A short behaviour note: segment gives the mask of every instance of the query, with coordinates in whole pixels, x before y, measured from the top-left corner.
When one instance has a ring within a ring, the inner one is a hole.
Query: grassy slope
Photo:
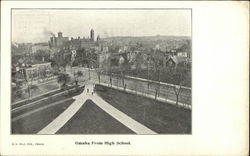
[[[71,97],[67,96],[62,96],[54,98],[53,97],[45,101],[38,102],[32,105],[27,107],[27,108],[22,109],[15,112],[12,112],[11,115],[12,118],[16,117],[23,114],[31,111],[44,106],[47,106],[59,101],[66,100],[70,99],[73,100]]]
[[[111,116],[105,112],[91,101],[92,100],[87,100],[86,102],[72,118],[56,133],[73,134],[128,134],[135,133],[129,129]]]
[[[100,96],[109,103],[121,111],[125,113],[134,119],[148,127],[153,130],[159,133],[177,134],[184,133],[191,133],[191,111],[168,104],[155,101],[144,97],[135,95],[133,94],[127,93],[106,87],[103,87],[104,90],[96,91]]]
[[[60,114],[66,109],[67,109],[69,105],[73,102],[73,98],[72,100],[65,102],[64,102],[61,104],[56,105],[40,111],[25,117],[12,123],[12,127],[11,128],[12,134],[34,134],[38,132],[52,121]]]

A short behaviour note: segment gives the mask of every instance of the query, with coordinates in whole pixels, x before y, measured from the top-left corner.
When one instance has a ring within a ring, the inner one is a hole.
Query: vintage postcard
[[[11,82],[11,134],[191,134],[192,90],[191,83],[192,73],[191,66],[192,62],[191,9],[99,9],[12,9],[12,32],[11,65],[12,69]],[[167,19],[156,22],[159,19]]]
[[[248,32],[246,21],[249,4],[245,2],[239,3],[230,2],[218,3],[224,5],[221,9],[217,8],[215,3],[206,3],[190,2],[180,3],[160,2],[154,3],[149,1],[112,3],[111,1],[101,2],[76,2],[58,1],[33,3],[29,2],[4,2],[2,7],[1,30],[1,103],[1,134],[5,139],[1,140],[3,155],[29,154],[33,155],[46,154],[67,154],[80,155],[84,154],[129,155],[133,154],[182,155],[246,154],[247,141],[243,139],[247,134],[247,114],[242,112],[247,110],[247,90],[241,87],[246,85],[247,67],[248,61],[246,48],[250,46],[245,43],[250,38],[243,34]],[[231,90],[227,89],[228,84],[233,85],[239,80],[236,97],[229,99],[232,94]],[[237,120],[241,123],[235,130],[229,122],[234,122],[232,115],[243,113]],[[231,136],[238,144],[235,148],[226,141]],[[221,144],[226,143],[225,147],[212,146],[211,150],[203,148],[212,144]],[[228,59],[237,64],[234,69],[228,63]],[[223,13],[215,17],[221,11],[233,11],[228,15]],[[222,79],[233,72],[239,73],[226,79]],[[238,21],[239,25],[224,26]],[[240,47],[238,54],[234,51],[236,47]],[[244,58],[240,64],[236,61],[240,58]],[[242,99],[238,99],[238,94],[244,95]],[[232,148],[232,151],[227,153],[226,148]],[[229,45],[222,45],[226,39]],[[240,38],[236,42],[231,37]],[[202,145],[202,137],[207,145]],[[242,134],[235,134],[242,129]],[[229,109],[224,111],[225,105]],[[216,133],[211,136],[209,132]],[[220,137],[224,139],[217,142]],[[234,21],[229,20],[229,15]],[[227,92],[220,90],[225,88]]]

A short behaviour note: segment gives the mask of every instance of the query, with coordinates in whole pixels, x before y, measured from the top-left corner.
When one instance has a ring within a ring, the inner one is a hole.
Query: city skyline
[[[57,32],[63,32],[63,36],[71,37],[75,38],[79,36],[88,38],[90,29],[95,29],[95,37],[99,34],[102,38],[118,36],[154,36],[158,35],[165,36],[191,36],[191,10],[52,10],[26,9],[28,10],[20,9],[14,10],[12,12],[12,41],[21,43],[24,42],[47,42],[52,33],[57,34]]]

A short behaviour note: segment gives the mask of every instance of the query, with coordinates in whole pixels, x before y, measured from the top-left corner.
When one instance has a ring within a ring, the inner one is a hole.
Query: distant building
[[[73,38],[73,37],[69,40],[68,41],[68,37],[63,37],[61,32],[58,33],[58,37],[51,37],[51,40],[49,41],[50,45],[50,48],[53,49],[57,50],[56,47],[60,47],[60,49],[65,50],[74,50],[83,49],[87,50],[94,49],[98,51],[98,52],[101,51],[107,52],[108,50],[107,42],[101,40],[100,35],[98,35],[96,41],[94,39],[94,31],[95,30],[91,29],[90,34],[90,39],[89,37],[87,38],[78,36],[77,38]]]
[[[25,79],[28,81],[34,81],[39,79],[43,79],[47,77],[52,76],[52,73],[51,62],[37,62],[31,65],[31,67],[25,68],[24,67],[25,75]]]
[[[140,52],[138,51],[131,51],[127,52],[128,61],[130,62],[134,62],[137,54]]]
[[[187,52],[185,52],[179,51],[178,53],[177,51],[177,56],[180,57],[188,57],[188,56]]]
[[[166,53],[167,55],[176,56],[177,56],[177,50],[175,49],[170,49],[172,50],[167,50]]]
[[[36,43],[32,45],[32,53],[35,53],[40,50],[44,51],[48,51],[50,48],[49,49],[49,44],[47,43]]]
[[[63,45],[64,43],[69,41],[69,38],[67,37],[63,37],[62,32],[58,32],[58,37],[53,36],[53,37],[50,38],[49,44],[50,48],[57,47],[59,47]]]
[[[17,44],[13,43],[11,49],[12,47],[11,52],[12,50],[12,55],[21,55],[28,54],[32,53],[32,43],[25,43]]]
[[[164,61],[166,61],[164,65],[166,66],[164,67],[176,67],[178,63],[178,61],[176,57],[175,56],[171,56],[169,57]]]
[[[164,62],[165,62],[164,65],[166,67],[176,67],[177,65],[186,66],[190,64],[191,63],[191,59],[189,59],[189,58],[185,56],[186,57],[178,56],[170,56],[166,58]]]

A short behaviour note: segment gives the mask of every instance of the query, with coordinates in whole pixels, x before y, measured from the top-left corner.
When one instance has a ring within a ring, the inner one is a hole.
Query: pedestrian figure
[[[89,89],[87,89],[87,93],[89,93]]]
[[[93,92],[92,90],[92,94],[93,96]]]

